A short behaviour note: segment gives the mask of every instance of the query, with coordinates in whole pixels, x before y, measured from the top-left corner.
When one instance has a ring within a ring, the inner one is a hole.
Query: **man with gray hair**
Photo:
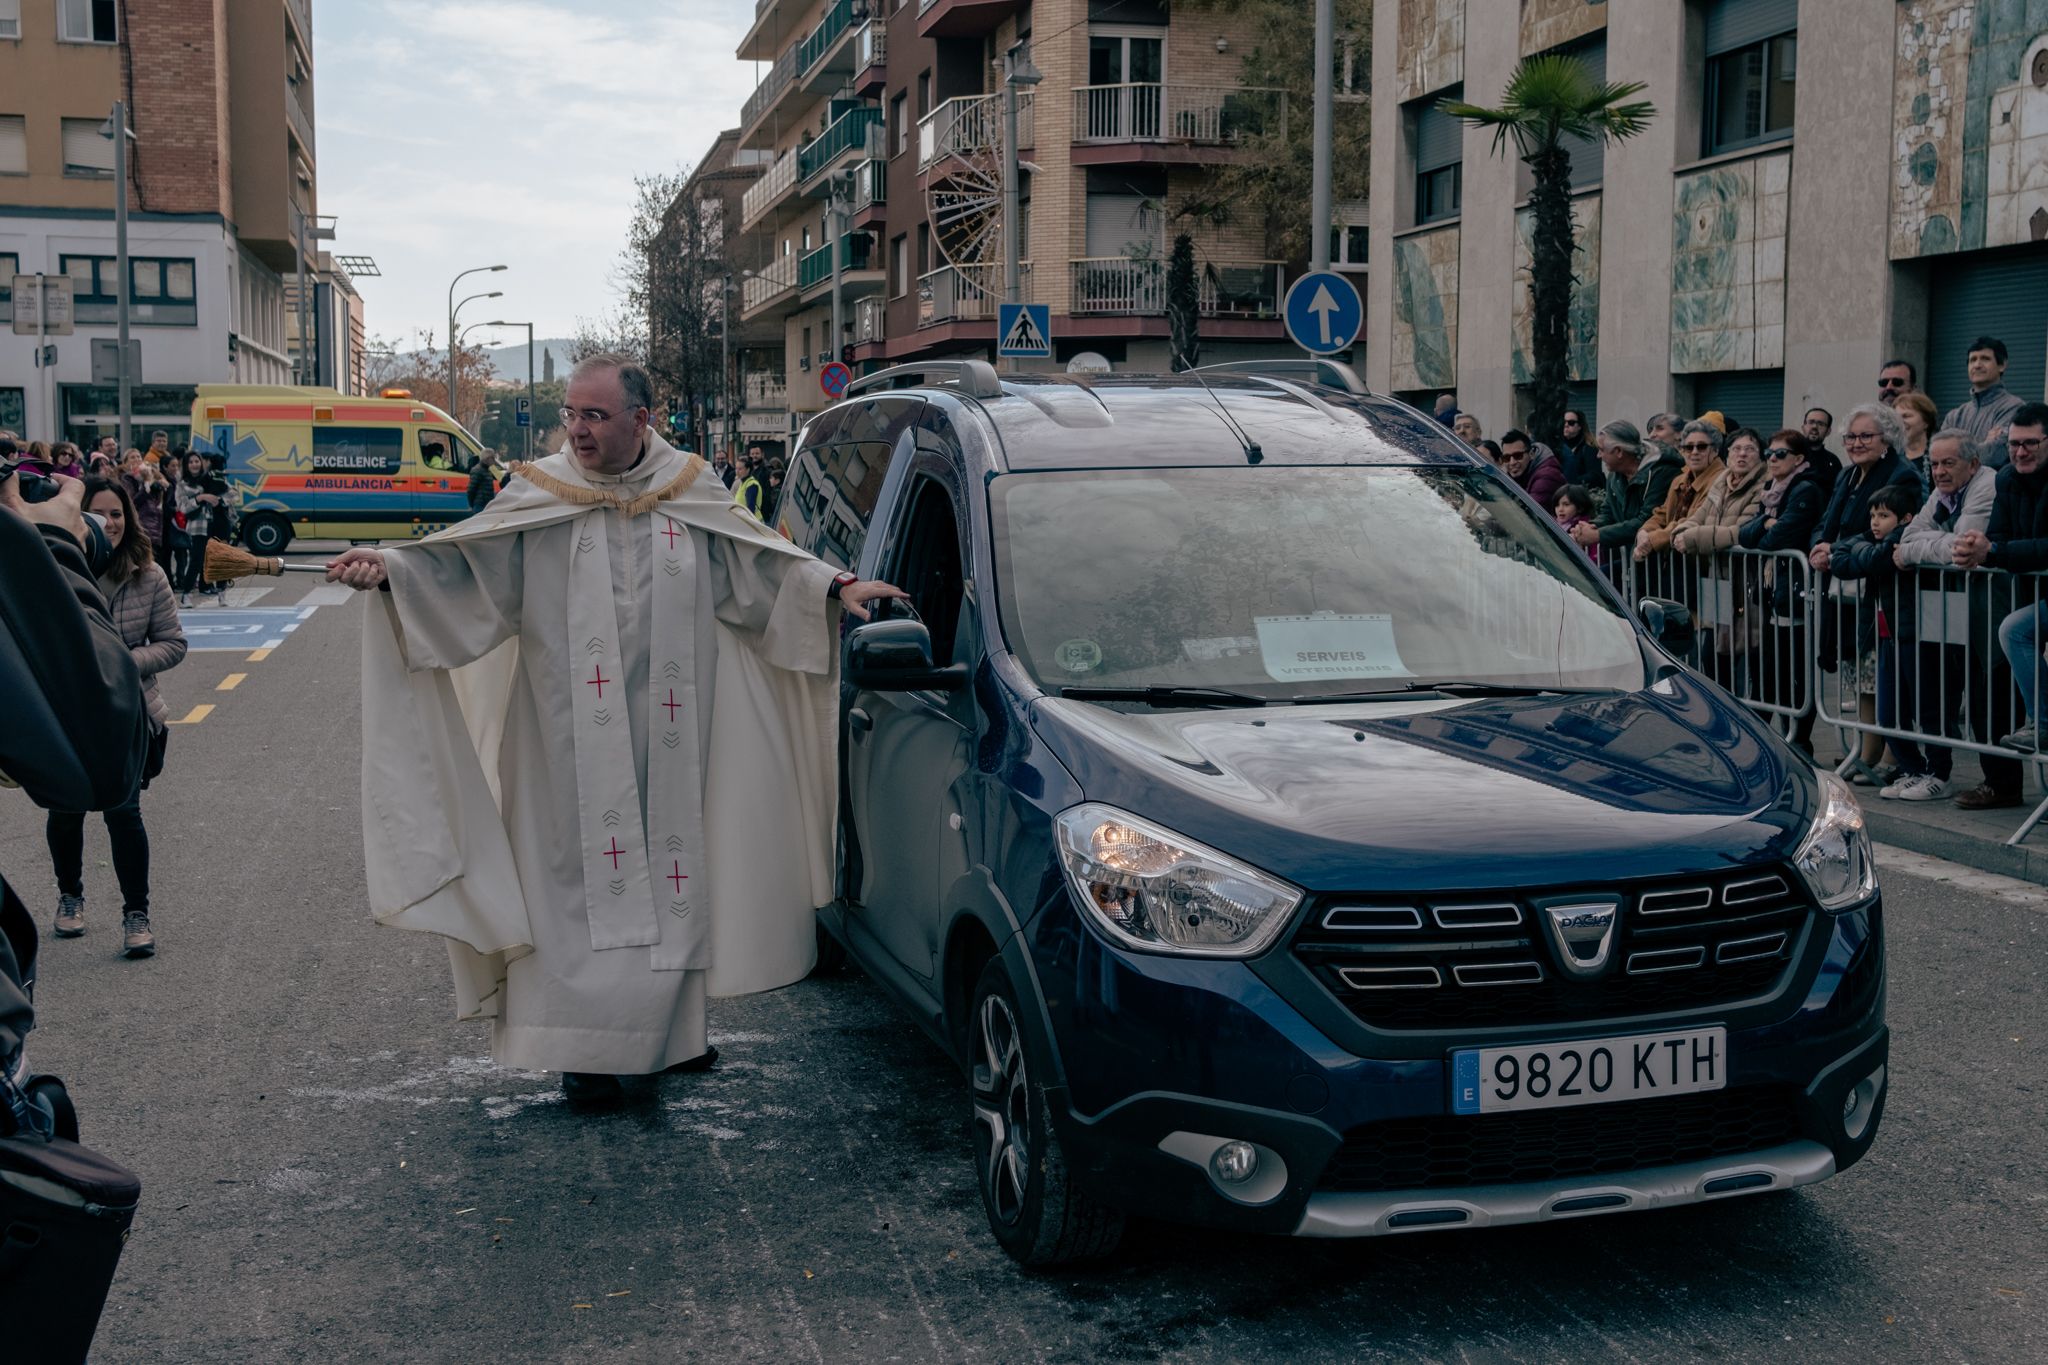
[[[1946,427],[1930,437],[1926,451],[1934,490],[1917,516],[1905,528],[1893,559],[1901,571],[1897,629],[1899,653],[1905,662],[1899,671],[1897,712],[1902,728],[1915,728],[1927,735],[1959,736],[1969,667],[1970,613],[1967,593],[1961,590],[1960,576],[1945,583],[1941,572],[1953,568],[1955,542],[1963,533],[1986,531],[1994,504],[1997,472],[1983,463],[1979,446],[1967,430]],[[1954,756],[1949,748],[1893,738],[1889,744],[1900,765],[1900,778],[1879,790],[1880,798],[1914,801],[1933,801],[1950,795]]]
[[[479,514],[423,541],[383,550],[353,549],[328,565],[328,578],[377,593],[364,628],[363,820],[369,896],[378,921],[447,939],[460,1017],[491,1019],[494,1060],[509,1068],[562,1071],[569,1101],[593,1108],[623,1099],[620,1078],[709,1066],[706,997],[770,990],[802,978],[815,960],[815,908],[832,898],[839,608],[865,619],[870,602],[902,594],[814,559],[737,507],[700,457],[673,449],[648,424],[654,397],[646,371],[620,356],[591,356],[571,372],[561,416],[568,442],[554,456],[514,467],[511,483]],[[750,856],[764,827],[780,832],[785,852],[771,860]]]
[[[1633,547],[1636,536],[1655,508],[1661,506],[1680,471],[1680,462],[1653,444],[1648,449],[1633,423],[1618,419],[1602,426],[1596,439],[1602,465],[1606,472],[1605,496],[1599,516],[1593,523],[1581,522],[1570,529],[1571,538],[1581,546]]]

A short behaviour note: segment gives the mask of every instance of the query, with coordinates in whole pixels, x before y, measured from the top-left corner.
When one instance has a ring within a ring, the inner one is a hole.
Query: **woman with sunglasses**
[[[1826,471],[1813,463],[1813,446],[1801,431],[1785,428],[1774,433],[1765,447],[1766,483],[1750,519],[1742,526],[1737,543],[1744,549],[1805,554],[1825,510],[1831,487]],[[1803,576],[1782,556],[1766,567],[1759,585],[1761,613],[1758,634],[1762,700],[1772,705],[1801,710],[1789,731],[1791,745],[1812,758],[1813,700],[1804,681],[1808,659]]]

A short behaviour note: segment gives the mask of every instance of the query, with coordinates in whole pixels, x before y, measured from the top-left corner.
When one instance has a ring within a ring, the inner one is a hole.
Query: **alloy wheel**
[[[975,1120],[983,1143],[981,1173],[989,1208],[1004,1225],[1015,1224],[1023,1213],[1030,1168],[1030,1094],[1020,1030],[1009,1002],[1000,993],[984,997],[978,1018],[980,1056],[973,1074]]]

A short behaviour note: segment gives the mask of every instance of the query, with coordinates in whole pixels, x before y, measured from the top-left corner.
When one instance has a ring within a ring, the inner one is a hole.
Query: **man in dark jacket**
[[[498,488],[489,457],[479,455],[473,459],[469,471],[467,501],[473,513],[482,511],[495,496]]]
[[[0,728],[0,775],[46,809],[97,810],[113,808],[131,799],[140,782],[148,731],[140,681],[129,650],[113,626],[83,552],[82,485],[65,479],[59,496],[43,503],[25,503],[12,469],[0,478],[0,695],[8,698],[8,723]],[[0,877],[0,1075],[19,1076],[22,1042],[33,1025],[32,988],[38,931],[13,890]],[[0,1128],[11,1128],[18,1117],[0,1108]]]
[[[1988,530],[1958,535],[1952,552],[1956,564],[1967,569],[1983,566],[2023,575],[2048,568],[2048,404],[2030,403],[2014,411],[2007,433],[2009,464],[1996,474],[1996,491]],[[1989,694],[1993,715],[1982,716],[1972,695],[1972,724],[1979,735],[2001,736],[2015,747],[2036,748],[2038,728],[2031,724],[2011,735],[2014,689],[2027,696],[2030,723],[2036,707],[2042,645],[2038,578],[1994,580],[1989,595],[1990,619],[1998,620],[2001,655],[1994,663]],[[1986,785],[1958,795],[1957,804],[1970,810],[2019,805],[2022,798],[2023,769],[2019,762],[1987,755],[1983,760]],[[2015,682],[2018,669],[2027,672],[2024,685]]]
[[[1632,548],[1636,534],[1653,511],[1662,504],[1682,465],[1675,455],[1660,453],[1655,446],[1648,453],[1634,424],[1618,420],[1604,425],[1598,436],[1601,462],[1606,470],[1606,497],[1596,523],[1574,525],[1570,534],[1577,544]]]

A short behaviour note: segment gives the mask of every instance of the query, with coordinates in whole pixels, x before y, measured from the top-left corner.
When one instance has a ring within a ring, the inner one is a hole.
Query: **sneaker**
[[[157,948],[147,912],[126,912],[123,916],[123,952],[128,958],[139,958],[153,956]]]
[[[1917,775],[1907,775],[1879,789],[1878,796],[1883,799],[1900,799],[1909,785],[1917,781]]]
[[[182,609],[192,609],[194,605],[192,594],[188,591],[179,594],[179,604]]]
[[[1898,783],[1898,799],[1920,802],[1942,799],[1950,795],[1950,787],[1947,782],[1929,773],[1911,776]]]
[[[2003,737],[1999,742],[2002,746],[2025,752],[2037,752],[2040,746],[2037,736],[2037,726],[2031,723]]]
[[[81,936],[87,931],[83,914],[85,902],[83,897],[60,894],[60,903],[54,924],[54,932],[57,937],[72,938]]]

